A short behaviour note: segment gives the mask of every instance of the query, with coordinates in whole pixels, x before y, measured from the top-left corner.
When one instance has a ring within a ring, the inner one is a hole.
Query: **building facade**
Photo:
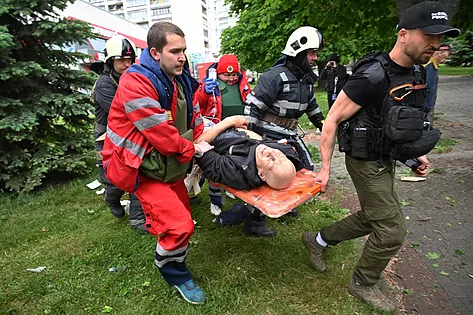
[[[106,41],[112,36],[116,34],[122,35],[128,38],[134,42],[137,48],[139,57],[142,50],[147,47],[146,38],[148,31],[138,25],[103,10],[97,8],[84,1],[79,0],[69,4],[63,11],[58,12],[60,16],[69,19],[80,20],[89,23],[92,27],[93,32],[99,37],[90,39],[85,43],[81,44],[75,43],[66,49],[85,53],[93,57],[89,60],[85,60],[79,63],[78,67],[88,72],[90,64],[98,60],[102,60]]]
[[[90,4],[137,24],[147,30],[152,25],[157,22],[165,21],[174,23],[180,27],[186,35],[187,51],[191,57],[197,62],[211,59],[209,35],[209,14],[208,10],[209,6],[209,0],[87,0]]]
[[[221,46],[221,42],[220,38],[222,33],[224,29],[234,26],[238,20],[238,16],[232,16],[229,11],[230,9],[230,5],[225,5],[225,0],[211,0],[209,5],[211,29],[209,38],[210,42],[210,47],[211,53],[213,58],[215,58],[220,54]]]

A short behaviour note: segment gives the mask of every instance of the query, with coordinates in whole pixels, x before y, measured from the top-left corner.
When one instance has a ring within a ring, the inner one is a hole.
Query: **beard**
[[[428,50],[426,51],[424,50],[420,52],[418,51],[411,50],[406,48],[405,53],[408,57],[412,60],[413,64],[424,64],[428,62],[433,54],[433,51],[432,53],[428,55],[424,55],[424,53],[429,52]]]

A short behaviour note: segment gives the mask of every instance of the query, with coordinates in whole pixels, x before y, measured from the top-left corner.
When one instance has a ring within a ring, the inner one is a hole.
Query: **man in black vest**
[[[396,303],[382,293],[376,285],[389,261],[397,252],[405,239],[406,229],[405,221],[394,187],[395,166],[392,155],[394,151],[409,155],[408,149],[397,151],[400,144],[393,140],[397,135],[422,137],[422,109],[424,102],[426,85],[416,80],[423,74],[425,81],[425,73],[414,65],[425,64],[439,47],[443,35],[454,37],[460,35],[460,30],[449,26],[447,13],[440,2],[429,1],[420,3],[412,7],[403,14],[397,27],[398,34],[396,44],[390,52],[381,54],[356,69],[337,98],[325,122],[320,143],[322,159],[322,167],[316,180],[321,183],[322,191],[326,189],[329,179],[331,161],[337,128],[343,122],[348,121],[350,126],[344,131],[351,133],[352,144],[346,148],[346,166],[358,194],[361,210],[317,232],[304,232],[302,239],[310,254],[310,262],[315,269],[323,272],[326,268],[323,256],[328,245],[333,246],[342,241],[369,235],[366,245],[355,269],[348,289],[349,293],[360,298],[375,307],[390,312],[396,311]],[[406,134],[396,125],[382,125],[387,118],[394,120],[393,114],[401,110],[407,112],[413,129]],[[430,164],[424,155],[418,159],[421,163],[417,170],[420,175],[426,174]],[[390,136],[392,147],[386,144],[385,134]]]
[[[348,78],[346,67],[340,64],[340,57],[336,54],[330,54],[326,60],[326,66],[322,71],[320,75],[320,80],[326,80],[326,84],[325,88],[327,92],[327,97],[329,109],[332,107],[339,93],[340,93]]]

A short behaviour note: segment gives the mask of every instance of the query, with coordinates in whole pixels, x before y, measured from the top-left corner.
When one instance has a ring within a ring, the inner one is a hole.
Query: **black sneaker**
[[[123,207],[123,206],[119,205],[121,206],[110,206],[110,210],[113,216],[118,217],[116,218],[121,218],[125,215],[125,211]]]
[[[252,227],[247,227],[245,226],[243,230],[244,233],[249,236],[264,237],[272,238],[276,237],[277,233],[276,231],[270,228],[264,226]]]
[[[299,214],[297,208],[292,209],[290,212],[289,212],[284,215],[286,217],[297,217]]]
[[[139,231],[143,234],[149,234],[149,232],[147,228],[142,224],[138,224],[140,225],[132,225],[131,228],[134,229],[138,230]]]

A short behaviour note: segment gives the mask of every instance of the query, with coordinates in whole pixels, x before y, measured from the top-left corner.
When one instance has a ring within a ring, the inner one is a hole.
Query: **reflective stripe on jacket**
[[[109,114],[107,133],[102,154],[105,168],[114,159],[120,159],[119,162],[130,168],[129,174],[130,178],[126,178],[127,187],[135,186],[137,174],[130,172],[140,167],[143,156],[154,148],[164,156],[175,156],[179,162],[186,163],[192,160],[194,152],[194,146],[192,142],[180,136],[178,129],[173,124],[176,116],[177,96],[177,90],[169,79],[161,70],[158,63],[150,56],[148,48],[142,54],[140,59],[141,64],[132,66],[120,79],[120,83]],[[198,105],[192,106],[192,97],[198,83],[191,77],[187,66],[181,75],[174,78],[181,83],[185,91],[188,108],[187,127],[194,130],[194,140],[203,132],[203,124]],[[128,175],[123,172],[115,175],[109,172],[105,175],[112,183],[121,181]]]

